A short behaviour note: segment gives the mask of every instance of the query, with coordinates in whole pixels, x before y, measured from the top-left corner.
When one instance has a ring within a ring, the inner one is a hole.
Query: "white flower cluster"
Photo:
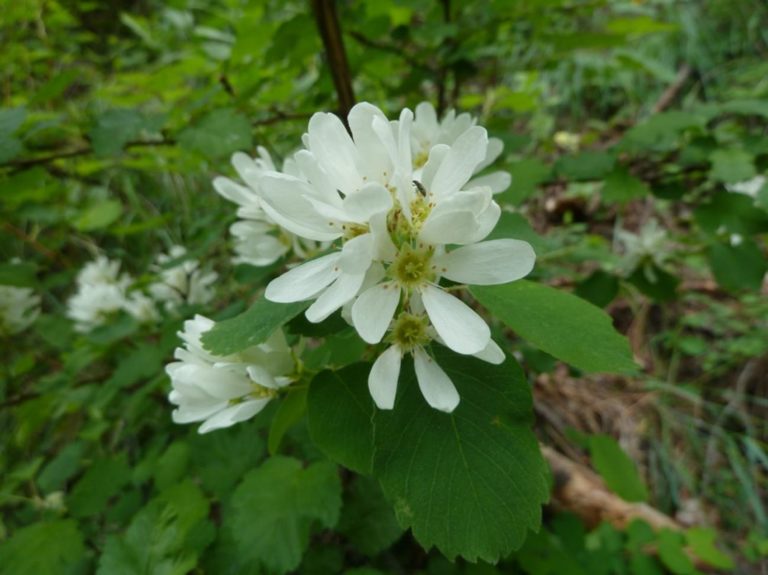
[[[184,342],[184,347],[177,348],[174,357],[178,360],[165,366],[173,387],[168,398],[177,407],[171,415],[175,423],[203,422],[198,431],[202,433],[229,426],[248,419],[259,413],[281,388],[287,386],[292,380],[289,376],[294,370],[294,362],[291,351],[282,332],[278,331],[262,344],[251,347],[236,354],[222,357],[213,355],[203,349],[200,337],[214,326],[214,321],[197,314],[194,319],[185,322],[183,331],[178,333]]]
[[[149,286],[149,296],[139,288],[136,281],[129,274],[120,272],[120,262],[100,256],[85,266],[77,276],[77,292],[69,299],[67,315],[74,321],[76,331],[86,333],[108,322],[117,312],[124,311],[142,323],[156,321],[160,317],[156,306],[161,305],[168,311],[174,311],[180,304],[199,305],[208,303],[214,296],[211,286],[218,277],[214,272],[205,273],[199,269],[197,260],[187,259],[180,261],[187,253],[182,246],[173,246],[168,254],[158,256],[155,268],[159,279]]]
[[[652,219],[643,225],[637,234],[621,229],[615,231],[615,238],[620,246],[624,256],[621,265],[623,271],[626,275],[630,274],[640,267],[647,280],[652,283],[656,283],[657,279],[653,266],[662,268],[671,255],[671,246],[669,237],[665,229],[660,226],[657,220]]]
[[[333,242],[327,254],[293,268],[267,285],[266,298],[276,302],[314,300],[305,313],[310,322],[320,322],[339,309],[367,343],[386,341],[389,345],[376,361],[369,376],[369,388],[376,404],[385,410],[393,408],[402,356],[413,355],[418,385],[430,406],[450,413],[460,403],[454,384],[429,354],[429,344],[434,340],[461,354],[472,355],[493,363],[504,362],[504,353],[492,340],[487,322],[453,293],[461,286],[441,286],[442,279],[461,284],[489,285],[509,282],[526,276],[534,266],[535,254],[529,243],[513,239],[484,240],[494,228],[502,211],[492,196],[510,185],[510,176],[503,171],[477,176],[498,157],[504,147],[469,116],[449,114],[441,123],[429,104],[403,110],[397,121],[389,121],[377,107],[361,102],[348,115],[349,134],[337,116],[322,112],[311,117],[303,148],[286,161],[283,172],[271,168],[266,156],[255,162],[238,153],[232,161],[249,188],[221,178],[216,181],[217,191],[241,205],[240,216],[248,206],[257,206],[281,232],[308,242]],[[259,251],[254,245],[240,251]]]
[[[30,326],[38,318],[40,311],[40,297],[32,289],[13,286],[0,285],[0,336],[8,336],[21,332]]]

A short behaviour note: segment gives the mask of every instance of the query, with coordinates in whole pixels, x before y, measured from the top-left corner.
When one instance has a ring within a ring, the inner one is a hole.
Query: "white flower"
[[[209,303],[215,295],[212,285],[217,281],[218,275],[214,272],[206,272],[200,269],[198,260],[185,257],[187,253],[185,248],[177,245],[171,247],[168,253],[159,255],[156,260],[155,270],[159,275],[159,281],[155,282],[149,286],[149,291],[154,299],[164,304],[166,310],[173,311],[183,304],[194,305],[203,305]],[[177,261],[176,265],[168,265]]]
[[[261,207],[259,179],[267,172],[277,172],[274,162],[266,149],[258,146],[259,158],[252,158],[243,153],[235,153],[232,158],[232,165],[246,185],[242,185],[224,177],[217,177],[213,182],[214,187],[221,196],[239,205],[237,215],[242,219],[230,226],[230,232],[235,238],[235,251],[237,256],[232,260],[236,263],[245,263],[257,266],[264,266],[272,264],[292,250],[298,256],[304,258],[325,246],[314,241],[305,239],[294,234],[278,225]],[[284,164],[283,173],[297,177],[301,175],[295,162],[289,158]]]
[[[379,409],[392,409],[394,405],[401,364],[403,356],[408,353],[412,355],[418,384],[424,398],[431,407],[449,413],[457,407],[460,401],[459,395],[451,379],[427,352],[426,347],[433,339],[444,343],[429,324],[429,318],[422,313],[413,313],[404,310],[392,323],[389,338],[392,345],[376,359],[369,374],[368,383],[370,393]],[[504,351],[490,338],[484,349],[472,355],[490,363],[499,364],[505,360]]]
[[[110,260],[103,256],[99,256],[96,260],[87,264],[79,273],[77,278],[78,292],[69,299],[67,314],[75,323],[75,330],[84,333],[104,324],[116,313],[125,309],[128,301],[126,293],[131,281],[130,275],[120,273],[120,262]]]
[[[732,184],[726,184],[726,188],[729,192],[744,194],[756,200],[758,194],[768,181],[767,176],[759,175],[749,180],[744,181]]]
[[[665,229],[660,227],[656,219],[652,219],[643,225],[638,234],[619,229],[614,234],[624,253],[622,263],[625,273],[631,273],[641,265],[647,278],[651,283],[655,283],[657,279],[651,265],[662,267],[670,255],[669,237]]]
[[[472,177],[492,156],[486,131],[469,120],[458,122],[450,142],[433,144],[422,166],[413,161],[412,112],[403,109],[398,122],[388,122],[381,111],[369,104],[358,104],[349,114],[350,138],[339,119],[330,114],[317,114],[311,119],[305,141],[308,148],[295,156],[306,179],[268,172],[261,179],[265,211],[292,232],[319,241],[340,240],[341,249],[290,270],[267,285],[266,298],[276,302],[290,302],[317,298],[307,311],[307,319],[317,322],[357,298],[351,308],[352,323],[365,341],[378,344],[391,326],[393,345],[372,373],[372,393],[380,406],[390,408],[402,354],[412,353],[416,362],[418,379],[429,404],[450,412],[459,401],[451,381],[427,355],[424,345],[435,338],[457,353],[503,359],[484,320],[466,304],[439,286],[442,277],[455,282],[482,285],[506,283],[526,276],[532,269],[536,256],[528,243],[510,238],[481,242],[495,227],[501,212],[489,185],[478,186]],[[417,328],[421,321],[424,325],[416,339],[403,336]]]
[[[123,309],[134,318],[141,323],[150,323],[156,321],[160,318],[158,311],[153,300],[141,291],[134,291],[128,296],[123,304]]]
[[[411,143],[415,178],[420,179],[420,170],[427,162],[430,152],[434,146],[441,144],[450,146],[463,134],[472,127],[476,125],[476,119],[467,113],[456,115],[455,111],[451,110],[439,121],[436,111],[430,102],[423,102],[415,107],[415,115],[411,132]],[[507,189],[512,181],[509,172],[497,171],[474,179],[468,184],[469,188],[473,187],[488,186],[495,193],[500,193]],[[489,138],[485,156],[481,162],[475,167],[473,174],[477,174],[493,163],[500,155],[503,150],[503,142],[497,138]]]
[[[178,333],[184,341],[184,347],[177,348],[175,354],[176,361],[165,366],[173,387],[169,395],[169,401],[177,406],[171,415],[175,423],[203,422],[199,429],[200,434],[223,428],[248,419],[259,413],[279,391],[293,381],[286,375],[292,372],[294,365],[290,348],[287,344],[282,331],[278,331],[266,342],[249,348],[237,354],[224,357],[214,355],[203,349],[200,337],[214,326],[214,321],[198,315],[184,323],[184,331]]]
[[[37,318],[40,312],[40,296],[34,293],[32,289],[19,287],[2,285],[0,289],[0,336],[6,336],[16,334],[28,328]]]

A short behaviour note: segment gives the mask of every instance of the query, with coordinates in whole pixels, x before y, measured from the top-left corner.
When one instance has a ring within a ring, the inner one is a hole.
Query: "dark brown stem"
[[[337,93],[339,106],[338,113],[345,124],[348,113],[355,103],[355,99],[347,57],[335,4],[335,0],[311,0],[312,9],[315,15],[317,26],[321,36],[333,81]]]

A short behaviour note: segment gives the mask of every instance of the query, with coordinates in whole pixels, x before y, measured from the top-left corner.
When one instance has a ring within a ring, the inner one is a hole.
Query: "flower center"
[[[431,269],[431,261],[433,253],[432,247],[422,251],[415,250],[408,244],[404,244],[401,248],[395,260],[390,268],[391,275],[403,286],[408,288],[415,287],[423,283],[434,279],[434,274]]]
[[[419,316],[404,312],[399,315],[394,324],[390,337],[391,341],[399,347],[403,352],[408,352],[416,347],[424,345],[431,340],[427,332],[428,322],[426,316]]]

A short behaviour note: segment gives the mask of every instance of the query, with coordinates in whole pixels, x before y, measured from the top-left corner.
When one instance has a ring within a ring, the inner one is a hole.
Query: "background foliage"
[[[302,357],[310,372],[334,368],[250,422],[204,436],[170,421],[164,365],[170,358],[182,320],[197,311],[218,319],[234,318],[255,299],[254,287],[278,270],[231,264],[226,231],[235,214],[209,184],[215,174],[230,174],[230,153],[264,144],[278,159],[293,151],[313,111],[336,109],[336,95],[313,15],[305,1],[203,0],[84,2],[69,0],[0,1],[0,185],[2,284],[32,287],[43,296],[43,314],[30,330],[4,341],[0,408],[3,448],[0,452],[0,572],[129,574],[242,573],[575,573],[755,572],[768,555],[766,419],[768,316],[765,281],[768,186],[747,197],[725,187],[768,172],[768,6],[759,0],[688,0],[344,1],[337,5],[355,93],[391,114],[422,100],[472,113],[506,144],[502,166],[513,174],[513,185],[503,196],[502,233],[530,241],[539,255],[534,281],[472,290],[477,300],[499,320],[495,327],[523,367],[512,390],[493,385],[493,368],[446,360],[446,370],[480,370],[489,391],[460,390],[475,403],[506,401],[536,407],[538,438],[593,466],[611,489],[627,501],[646,501],[693,529],[656,532],[638,520],[625,528],[588,525],[567,511],[547,507],[541,531],[510,533],[496,546],[493,531],[477,533],[470,563],[457,559],[450,531],[435,528],[473,511],[434,499],[419,481],[406,496],[408,503],[436,509],[427,524],[411,523],[407,509],[388,503],[404,486],[392,460],[409,454],[381,451],[370,459],[369,413],[350,423],[361,441],[338,452],[333,438],[350,432],[328,415],[335,404],[356,401],[327,389],[329,380],[358,381],[364,347],[344,334],[311,333],[299,319],[288,330],[324,341]],[[77,271],[100,249],[146,283],[156,254],[178,243],[219,273],[215,305],[186,309],[145,326],[126,316],[87,334],[76,334],[64,313]],[[383,438],[431,412],[415,401],[381,419]],[[632,252],[617,230],[639,233],[653,219],[664,232],[651,249]],[[508,457],[537,474],[533,436]],[[235,320],[216,335],[224,347],[242,339],[243,322]],[[425,474],[457,460],[416,453]],[[545,326],[558,317],[578,337],[560,341]],[[629,338],[639,369],[629,362],[627,344],[610,330],[611,322]],[[519,508],[527,503],[508,485],[494,486]],[[529,298],[530,306],[497,305],[501,296]],[[506,551],[497,566],[483,562],[497,559],[487,545]],[[504,511],[488,504],[490,526]],[[481,458],[465,480],[483,474]],[[374,468],[383,488],[364,473]]]

